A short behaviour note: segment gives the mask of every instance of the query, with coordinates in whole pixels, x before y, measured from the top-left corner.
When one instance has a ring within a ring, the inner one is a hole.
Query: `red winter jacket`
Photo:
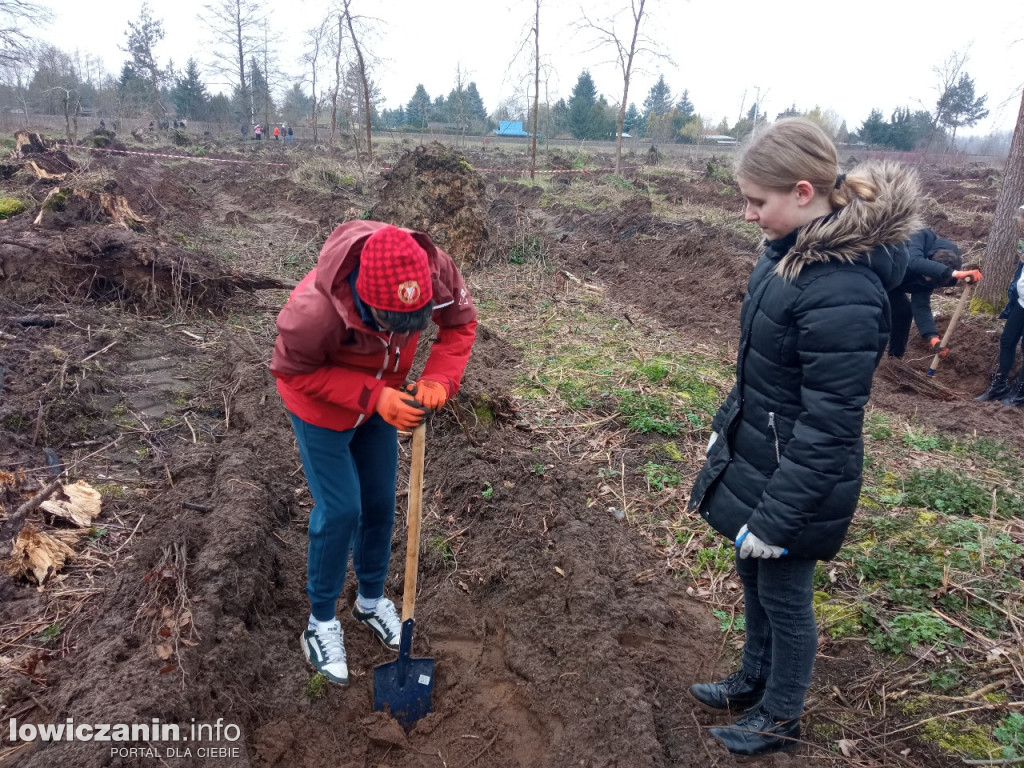
[[[277,318],[278,334],[270,367],[287,410],[304,421],[320,427],[342,431],[359,425],[373,414],[378,397],[385,386],[401,387],[413,364],[419,333],[401,334],[373,330],[362,321],[348,277],[359,262],[362,246],[368,236],[388,224],[370,221],[352,221],[337,227],[324,244],[317,266],[295,288]],[[427,252],[433,282],[433,320],[440,329],[423,371],[422,378],[444,384],[450,397],[458,391],[475,336],[476,310],[463,279],[450,256],[435,246],[425,233],[405,229]]]

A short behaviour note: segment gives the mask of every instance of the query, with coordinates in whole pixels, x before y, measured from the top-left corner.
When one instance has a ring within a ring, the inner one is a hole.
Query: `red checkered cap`
[[[411,312],[424,307],[432,298],[432,283],[427,254],[409,233],[391,225],[375,232],[367,238],[362,248],[359,273],[356,280],[356,290],[362,301],[374,308],[388,311]]]

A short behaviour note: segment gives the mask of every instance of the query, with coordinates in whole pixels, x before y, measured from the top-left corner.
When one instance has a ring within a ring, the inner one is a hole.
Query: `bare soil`
[[[660,548],[593,499],[597,469],[582,446],[601,433],[560,435],[524,424],[511,389],[519,357],[511,340],[482,325],[458,402],[429,423],[415,654],[436,659],[435,709],[408,734],[372,705],[373,668],[394,658],[346,614],[355,586],[349,583],[340,609],[353,683],[312,697],[298,639],[306,620],[305,529],[311,504],[289,424],[268,371],[275,314],[333,226],[389,200],[393,217],[404,216],[387,185],[411,178],[380,174],[359,185],[313,194],[290,175],[307,148],[210,146],[208,155],[252,164],[71,152],[81,178],[104,178],[59,210],[32,210],[0,225],[0,496],[7,518],[63,468],[103,490],[105,511],[65,566],[40,585],[0,575],[0,715],[25,723],[216,723],[237,724],[242,738],[200,745],[238,747],[237,757],[203,758],[193,744],[151,742],[159,756],[123,756],[95,741],[13,742],[3,727],[0,764],[23,766],[229,765],[234,766],[585,767],[589,768],[741,765],[705,734],[724,719],[688,697],[687,686],[730,671],[717,620],[666,565]],[[757,248],[734,230],[652,213],[644,187],[681,205],[690,200],[738,213],[740,198],[694,165],[669,176],[633,177],[638,193],[624,205],[594,210],[541,206],[538,190],[506,180],[526,159],[474,150],[467,173],[484,227],[464,216],[465,203],[419,207],[440,217],[421,226],[474,236],[485,250],[523,226],[541,238],[554,267],[604,287],[625,320],[673,330],[696,343],[735,348],[739,306]],[[881,368],[872,404],[949,432],[1015,438],[1024,449],[1024,412],[974,401],[994,361],[999,323],[965,317],[949,360],[928,380],[925,344],[912,340],[906,362]],[[965,169],[921,169],[933,205],[927,221],[946,236],[982,249],[996,185],[964,184]],[[861,643],[822,647],[811,698],[819,702],[865,675],[872,661]],[[799,751],[763,760],[768,766],[848,765],[835,749],[826,718],[810,713]],[[461,254],[475,297],[515,302],[520,286],[502,283],[501,269]],[[401,598],[406,518],[400,508],[387,594]],[[927,745],[910,739],[912,765],[954,765]],[[11,178],[40,202],[55,185],[20,171]],[[284,244],[309,243],[305,257],[267,269]],[[27,519],[38,529],[62,527],[37,509]],[[97,204],[101,191],[124,202],[112,212]],[[956,299],[939,300],[941,332]],[[225,263],[224,252],[252,254],[252,262]],[[551,466],[543,475],[530,472],[540,453]]]

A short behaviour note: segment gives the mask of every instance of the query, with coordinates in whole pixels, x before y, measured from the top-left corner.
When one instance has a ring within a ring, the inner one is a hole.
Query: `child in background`
[[[960,278],[977,283],[981,278],[981,272],[977,270],[962,271],[962,258],[958,247],[952,242],[940,237],[932,229],[922,229],[912,235],[908,243],[909,260],[905,277],[898,288],[889,292],[892,318],[892,328],[889,347],[889,356],[903,358],[909,338],[912,320],[933,351],[939,348],[941,341],[931,308],[931,297],[934,289],[954,286]]]
[[[1024,204],[1017,210],[1017,222],[1021,237],[1018,241],[1017,246],[1019,259],[1016,270],[1008,286],[1008,304],[999,317],[1006,320],[1000,339],[998,369],[993,373],[989,388],[975,399],[980,402],[998,400],[1004,404],[1017,407],[1024,407],[1024,362],[1014,384],[1010,384],[1010,375],[1014,365],[1018,343],[1019,342],[1024,356]]]

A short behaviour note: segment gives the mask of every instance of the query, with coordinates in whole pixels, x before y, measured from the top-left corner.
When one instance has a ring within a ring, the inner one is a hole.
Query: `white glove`
[[[712,431],[706,450],[706,454],[709,453],[712,447],[718,438],[720,434],[716,431]]]
[[[739,551],[739,559],[745,559],[749,557],[766,559],[770,558],[775,559],[788,553],[788,549],[768,544],[759,539],[756,535],[749,531],[745,523],[738,534],[735,544]]]

